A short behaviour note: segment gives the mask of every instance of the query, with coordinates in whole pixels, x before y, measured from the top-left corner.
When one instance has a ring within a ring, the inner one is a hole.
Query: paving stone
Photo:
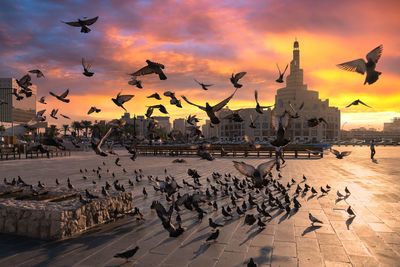
[[[351,263],[354,267],[375,267],[380,265],[374,257],[363,256],[355,255],[349,255]]]
[[[271,267],[294,267],[298,266],[298,259],[296,258],[285,256],[281,256],[275,255],[277,256],[272,256],[272,260]]]
[[[328,267],[351,267],[352,265],[350,263],[342,262],[329,261],[325,261],[325,266]]]
[[[343,247],[342,246],[328,245],[320,245],[320,249],[322,253],[323,257],[326,261],[341,262],[349,262],[349,259]]]
[[[316,233],[316,234],[319,244],[324,245],[335,245],[340,246],[341,244],[341,243],[336,234],[330,234],[320,233]]]
[[[241,266],[244,260],[245,254],[246,253],[234,252],[223,252],[215,266],[217,267],[236,266]]]
[[[272,247],[273,245],[274,240],[274,236],[273,235],[259,234],[257,236],[252,239],[250,246],[253,247]]]
[[[344,248],[348,255],[371,256],[369,255],[371,255],[368,250],[361,241],[342,241],[342,244]]]
[[[297,253],[296,252],[296,243],[292,242],[288,242],[274,241],[273,248],[273,256],[281,256],[296,257]]]

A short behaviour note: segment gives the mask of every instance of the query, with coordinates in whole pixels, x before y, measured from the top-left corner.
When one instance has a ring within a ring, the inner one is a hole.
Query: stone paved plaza
[[[232,220],[224,222],[220,210],[214,213],[207,205],[203,207],[209,212],[201,223],[197,221],[196,213],[184,211],[182,216],[185,233],[176,239],[168,237],[154,211],[149,209],[151,202],[155,199],[165,199],[148,184],[147,179],[135,184],[133,204],[141,209],[147,219],[143,222],[138,222],[130,216],[90,230],[81,236],[62,241],[48,242],[0,234],[0,266],[162,266],[166,267],[195,266],[203,267],[220,266],[244,266],[251,256],[259,266],[400,266],[400,170],[400,147],[377,147],[377,164],[370,161],[368,147],[342,147],[338,150],[352,150],[352,154],[341,161],[328,154],[322,159],[301,160],[289,159],[286,166],[281,172],[283,176],[280,181],[285,184],[293,178],[299,182],[303,174],[308,177],[307,184],[319,188],[328,184],[333,188],[328,195],[313,197],[309,194],[299,199],[302,206],[298,212],[289,217],[277,210],[273,211],[273,218],[261,233],[257,227],[244,225],[243,218],[236,217]],[[145,175],[157,175],[163,179],[165,169],[180,182],[182,178],[191,181],[187,174],[187,168],[195,168],[202,175],[201,182],[206,185],[206,179],[214,171],[239,175],[232,165],[232,158],[219,159],[210,162],[194,158],[186,158],[187,164],[172,164],[172,157],[140,157],[133,163],[127,155],[121,151],[121,163],[129,173],[123,174],[122,169],[114,164],[115,156],[104,158],[106,166],[101,165],[103,160],[91,152],[80,152],[66,158],[0,161],[0,179],[21,176],[25,181],[36,184],[39,179],[47,185],[54,185],[57,177],[66,187],[66,178],[70,178],[75,187],[99,190],[106,180],[113,182],[111,175],[104,174],[101,181],[91,173],[87,181],[83,180],[78,169],[108,168],[127,186],[128,177],[132,179],[134,169],[142,168]],[[204,243],[211,231],[208,225],[208,217],[225,224],[216,243]],[[136,246],[140,247],[138,253],[128,262],[113,258],[114,254]],[[321,228],[311,226],[307,216],[309,211],[324,222]],[[345,200],[336,202],[336,190],[343,192],[346,185],[352,194]],[[345,210],[350,204],[357,215],[354,219],[349,218]],[[252,158],[246,159],[238,158],[248,163],[257,164],[264,160]],[[143,186],[150,193],[146,199],[142,195]],[[91,183],[97,180],[97,187]]]

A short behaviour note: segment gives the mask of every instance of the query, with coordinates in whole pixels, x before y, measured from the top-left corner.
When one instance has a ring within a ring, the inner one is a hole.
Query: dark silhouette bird
[[[159,75],[159,79],[162,80],[166,80],[167,78],[168,77],[164,74],[163,70],[165,67],[164,65],[159,63],[153,62],[149,60],[146,60],[147,66],[146,66],[131,74],[129,75],[136,76],[140,76],[144,75],[153,74],[154,73]]]
[[[135,248],[119,253],[115,254],[114,257],[115,258],[122,258],[126,260],[126,261],[130,261],[128,260],[135,255],[139,248],[137,245]]]
[[[354,101],[345,107],[347,108],[353,105],[357,105],[361,104],[367,107],[371,108],[371,107],[363,102],[359,99],[358,99]]]
[[[149,196],[148,195],[148,194],[146,190],[144,186],[142,192],[145,197]]]
[[[67,22],[61,21],[64,23],[71,26],[76,27],[80,27],[81,29],[81,33],[88,33],[92,30],[87,26],[90,26],[94,24],[98,19],[98,16],[95,17],[87,20],[85,16],[83,20],[79,19],[76,21]]]
[[[199,122],[199,119],[196,118],[196,115],[191,115],[189,114],[187,119],[186,120],[187,123],[191,125],[194,125]]]
[[[249,262],[247,263],[247,267],[257,267],[257,265],[254,261],[253,258],[250,258]]]
[[[279,76],[277,80],[276,78],[276,82],[278,83],[282,83],[284,82],[283,79],[285,73],[288,67],[288,63],[286,66],[283,72],[283,74],[281,71],[278,64],[276,64],[277,67],[279,72]]]
[[[102,195],[106,197],[110,196],[109,195],[108,191],[106,190],[104,186],[102,186]]]
[[[381,74],[381,72],[375,70],[377,62],[378,62],[382,54],[383,50],[383,45],[380,45],[369,52],[366,56],[367,61],[361,58],[347,62],[336,65],[341,69],[362,74],[362,75],[366,73],[364,84],[372,84],[376,82]]]
[[[135,96],[133,95],[121,95],[121,92],[119,92],[116,97],[117,98],[112,98],[112,101],[118,106],[122,108],[126,111],[127,111],[125,107],[122,105],[132,99]]]
[[[147,108],[158,109],[161,113],[165,114],[168,114],[168,112],[165,107],[164,105],[160,104],[156,105],[150,106]]]
[[[260,217],[259,217],[257,222],[257,226],[258,225],[260,229],[264,229],[266,226],[267,225],[263,222],[262,222]]]
[[[72,119],[68,116],[60,113],[60,117],[61,116],[66,119]]]
[[[51,117],[55,119],[58,119],[58,117],[56,117],[57,113],[58,113],[58,109],[52,109],[50,116]]]
[[[328,125],[327,121],[323,118],[322,117],[318,118],[314,117],[315,118],[311,118],[307,120],[307,123],[308,127],[315,127],[321,124],[321,123],[325,123],[325,125]]]
[[[258,97],[258,92],[256,89],[254,93],[255,97],[256,105],[255,109],[257,113],[258,112],[259,114],[263,114],[263,109],[265,109],[273,107],[275,105],[266,106],[262,106],[259,104]]]
[[[43,96],[37,101],[42,104],[47,104],[45,101],[45,96]]]
[[[92,106],[87,113],[89,115],[94,112],[97,113],[101,112],[101,109],[99,109],[94,106]]]
[[[296,119],[300,117],[299,113],[298,112],[303,109],[304,105],[304,102],[302,102],[297,110],[293,107],[292,103],[289,100],[289,106],[293,112],[293,114],[290,114],[290,116],[292,119]]]
[[[216,231],[211,233],[211,235],[206,239],[206,243],[208,241],[216,241],[219,235],[219,229],[216,229]]]
[[[153,93],[155,94],[151,94],[150,96],[147,96],[147,98],[154,98],[158,100],[161,100],[161,98],[159,94],[157,93]]]
[[[45,77],[42,71],[38,69],[31,69],[33,70],[29,70],[28,72],[34,74],[36,74],[37,79],[38,78]]]
[[[143,88],[142,81],[136,78],[138,77],[135,76],[131,76],[131,80],[128,81],[129,86],[130,85],[135,86],[140,89],[142,89]]]
[[[338,191],[337,190],[337,195],[338,199],[343,199],[345,196],[341,193]]]
[[[250,123],[249,127],[255,129],[257,128],[255,124],[255,122],[259,117],[260,116],[256,116],[256,117],[254,120],[252,114],[250,114]]]
[[[356,216],[354,212],[351,207],[350,205],[346,210],[346,212],[347,212],[349,216],[354,217]]]
[[[315,217],[310,213],[309,214],[309,219],[311,222],[313,226],[315,224],[313,223],[318,223],[323,224],[323,222]]]
[[[87,77],[92,77],[94,74],[95,73],[90,71],[92,65],[85,60],[85,58],[82,58],[82,59],[81,63],[84,70],[84,72],[82,74]]]
[[[230,79],[231,83],[233,84],[236,89],[243,87],[241,86],[243,85],[238,83],[240,79],[244,77],[246,74],[246,72],[240,72],[236,74],[231,73],[233,74],[232,75]]]
[[[351,153],[351,151],[346,151],[340,152],[337,150],[331,148],[330,151],[331,153],[335,155],[337,159],[342,159],[346,156],[350,155]]]
[[[257,220],[254,215],[255,214],[248,214],[245,216],[244,223],[248,225],[253,225]]]
[[[90,199],[95,199],[99,197],[97,196],[92,194],[86,189],[85,188],[85,193],[87,198]]]
[[[202,110],[206,112],[207,115],[210,119],[212,124],[219,124],[220,122],[219,118],[215,115],[215,112],[217,112],[222,109],[225,105],[227,105],[230,100],[232,99],[236,92],[236,89],[233,94],[219,103],[213,106],[210,106],[208,102],[206,102],[205,106],[201,106],[189,101],[185,96],[182,96],[182,100],[183,99],[189,104],[197,107]]]
[[[256,168],[244,162],[233,161],[234,165],[235,168],[242,174],[253,179],[253,180],[255,187],[259,188],[263,186],[265,181],[264,180],[265,176],[271,171],[275,163],[275,160],[271,160],[260,164]]]
[[[116,165],[120,167],[123,166],[119,163],[120,159],[119,156],[117,159],[116,157],[115,164]]]
[[[276,134],[276,139],[271,142],[271,146],[272,145],[276,147],[283,147],[289,144],[290,140],[285,138],[285,133],[289,123],[290,118],[290,114],[289,113],[285,111],[282,115],[278,116],[279,115],[273,115],[272,121],[272,125],[275,130]]]
[[[65,102],[63,103],[68,103],[71,101],[65,97],[67,97],[69,93],[69,89],[68,88],[65,92],[60,95],[56,95],[56,94],[50,91],[49,94],[55,97],[60,101]]]
[[[15,96],[17,101],[22,101],[20,100],[24,99],[24,97],[18,93],[18,90],[14,88],[11,94]]]
[[[202,88],[204,90],[208,90],[208,87],[212,86],[214,84],[205,84],[200,82],[195,79],[194,80],[195,82],[199,84]]]
[[[351,193],[347,187],[346,185],[345,190],[346,195],[350,195]]]

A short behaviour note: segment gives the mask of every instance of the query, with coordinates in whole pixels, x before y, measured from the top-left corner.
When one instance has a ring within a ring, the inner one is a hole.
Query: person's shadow
[[[372,159],[372,161],[373,163],[378,164],[378,160],[376,159]]]

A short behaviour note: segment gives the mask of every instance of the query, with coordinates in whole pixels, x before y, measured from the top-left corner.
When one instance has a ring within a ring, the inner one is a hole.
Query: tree
[[[82,128],[81,123],[78,121],[73,121],[71,125],[72,129],[73,128],[77,135],[78,138],[79,136],[80,131]]]
[[[92,122],[87,120],[82,120],[81,123],[80,122],[82,128],[85,129],[85,134],[86,138],[88,136],[88,132],[89,128],[93,127],[92,126]]]
[[[65,137],[69,128],[69,125],[67,124],[63,124],[62,126],[64,133],[64,135]]]
[[[55,137],[59,134],[59,130],[56,125],[50,125],[50,127],[46,128],[45,135],[46,136],[50,138],[54,138]]]

